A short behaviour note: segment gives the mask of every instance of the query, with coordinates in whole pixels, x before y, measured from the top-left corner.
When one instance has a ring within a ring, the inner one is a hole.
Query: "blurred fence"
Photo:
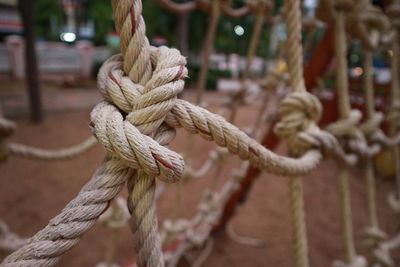
[[[95,47],[91,41],[77,41],[74,45],[70,45],[60,42],[38,42],[36,47],[40,77],[43,80],[48,80],[64,82],[73,82],[90,78],[94,67],[105,60],[111,53],[111,49],[105,46]],[[21,36],[11,35],[6,38],[5,43],[0,44],[0,78],[4,78],[25,79],[25,44],[24,40]]]

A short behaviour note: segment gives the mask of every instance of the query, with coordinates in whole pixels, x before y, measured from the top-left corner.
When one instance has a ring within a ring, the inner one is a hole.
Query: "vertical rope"
[[[347,119],[351,110],[349,96],[347,54],[347,44],[345,26],[345,10],[339,7],[336,8],[335,29],[335,43],[336,65],[337,70],[336,79],[336,89],[341,119]],[[348,169],[341,169],[339,176],[339,191],[341,204],[343,239],[347,260],[349,264],[356,260],[356,252],[354,242],[352,225],[352,221],[349,184],[348,177]]]
[[[342,221],[344,236],[343,234],[344,239],[343,240],[347,259],[348,263],[352,263],[356,258],[356,254],[354,244],[353,234],[352,223],[350,219],[352,215],[350,205],[350,194],[349,189],[348,172],[346,169],[342,169],[339,174],[339,191],[341,204],[342,216]]]
[[[396,27],[394,30],[394,35],[392,43],[392,48],[393,54],[391,60],[391,71],[392,75],[391,88],[391,93],[392,105],[394,105],[400,101],[400,93],[399,76],[399,72],[400,56],[399,31]],[[395,163],[396,176],[396,180],[397,194],[399,200],[400,198],[400,154],[398,146],[393,146],[392,151]],[[391,120],[389,126],[389,132],[390,136],[394,136],[398,129],[398,122],[395,120]]]
[[[285,8],[287,16],[286,22],[287,28],[287,51],[288,69],[290,76],[290,84],[293,92],[304,92],[306,91],[303,78],[303,56],[301,42],[301,1],[297,0],[285,1]],[[301,177],[289,177],[289,185],[290,203],[292,218],[294,245],[296,267],[309,267],[308,250],[305,221],[303,191]]]
[[[256,18],[248,50],[245,68],[243,76],[244,79],[248,78],[250,71],[251,65],[259,43],[260,37],[262,30],[262,28],[265,18],[264,19],[265,13],[265,9],[262,4],[260,4],[258,12],[256,15]]]
[[[292,92],[299,92],[306,91],[303,78],[303,53],[301,43],[301,27],[302,23],[301,16],[301,1],[294,0],[292,1],[285,1],[285,7],[287,15],[286,23],[287,31],[287,36],[286,45],[287,53],[288,69],[290,76],[290,84],[292,88]]]
[[[365,105],[365,110],[367,119],[372,119],[375,113],[374,98],[373,77],[373,65],[372,60],[373,60],[371,51],[367,49],[363,49],[364,64],[364,78],[363,76],[364,83]]]
[[[368,159],[365,164],[365,173],[367,188],[367,192],[368,198],[367,196],[368,208],[368,215],[370,227],[377,229],[379,228],[378,224],[378,220],[376,202],[376,198],[375,179],[373,166],[372,161]]]
[[[350,106],[348,84],[348,76],[347,53],[347,44],[345,28],[345,12],[339,8],[336,13],[335,26],[335,43],[336,65],[337,70],[336,79],[336,89],[339,105],[339,112],[342,119],[346,119],[349,115],[350,111]]]
[[[207,73],[209,68],[210,56],[212,52],[214,46],[214,42],[216,30],[218,24],[221,11],[220,8],[220,0],[210,0],[211,4],[211,10],[210,19],[205,40],[203,54],[203,58],[201,63],[201,67],[199,73],[197,85],[196,104],[200,104],[202,100],[206,84],[207,77]]]
[[[306,229],[304,209],[303,196],[303,192],[302,181],[300,177],[290,177],[288,182],[290,198],[290,205],[292,213],[292,224],[296,227],[293,227],[293,233],[295,240],[294,246],[296,266],[301,267],[305,267],[309,266],[308,249],[306,234]]]
[[[149,266],[154,267],[159,267],[164,266],[164,262],[160,238],[158,232],[157,220],[155,210],[155,178],[148,175],[142,171],[138,171],[136,177],[132,178],[128,181],[128,207],[131,214],[130,226],[135,236],[135,240],[134,245],[137,252],[137,263],[139,267]],[[142,4],[141,0],[113,0],[112,3],[116,29],[120,37],[120,46],[123,57],[123,69],[132,81],[144,86],[142,93],[143,94],[154,88],[146,88],[146,83],[150,80],[152,73],[152,68],[150,56],[150,46],[146,34],[146,29],[142,14]],[[143,134],[152,135],[157,129],[159,124],[142,122],[138,127]],[[132,124],[137,124],[132,121]]]
[[[383,233],[379,228],[376,200],[376,190],[375,177],[372,158],[368,157],[364,160],[365,168],[365,178],[367,189],[367,202],[369,225],[366,232],[367,236],[370,240],[370,249],[373,249],[377,246],[380,239],[379,233]],[[364,78],[365,110],[367,120],[372,120],[375,115],[374,95],[373,76],[373,55],[371,50],[363,48],[364,65]]]

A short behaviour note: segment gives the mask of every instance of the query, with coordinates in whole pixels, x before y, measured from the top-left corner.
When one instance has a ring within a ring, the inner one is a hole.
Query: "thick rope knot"
[[[357,127],[362,118],[362,113],[358,110],[351,110],[348,117],[347,118],[341,119],[331,124],[326,127],[326,130],[332,134],[339,137],[359,137],[361,134],[358,129]]]
[[[384,117],[384,115],[380,112],[375,112],[371,118],[362,123],[359,127],[359,128],[364,134],[364,135],[368,137],[369,136],[380,129],[380,126],[383,121]]]
[[[362,256],[356,256],[354,260],[352,262],[348,262],[336,261],[333,263],[333,267],[367,267],[368,265],[368,263],[366,259]]]
[[[15,131],[16,127],[15,123],[4,118],[0,118],[0,162],[4,161],[8,158],[9,154],[9,149],[7,144],[6,141],[10,136],[12,136]]]
[[[165,230],[166,239],[168,240],[184,233],[189,229],[190,225],[190,221],[189,221],[186,219],[178,219],[176,220],[165,220],[163,223],[163,227]]]
[[[363,133],[359,128],[359,123],[362,117],[362,113],[358,110],[351,110],[348,117],[344,119],[339,120],[327,126],[326,129],[327,131],[340,139],[345,142],[345,145],[352,151],[363,157],[371,157],[377,154],[380,150],[380,146],[376,145],[368,146],[367,141]]]
[[[318,146],[320,142],[315,137],[321,131],[317,125],[317,124],[321,117],[322,111],[322,107],[320,102],[317,97],[307,92],[296,92],[288,95],[282,102],[278,112],[279,114],[280,120],[276,125],[274,131],[282,138],[288,139],[288,144],[293,153],[301,153],[313,147]]]
[[[164,147],[175,137],[175,130],[163,123],[166,116],[174,106],[178,95],[184,89],[184,81],[181,79],[187,75],[186,60],[177,50],[164,47],[157,48],[151,47],[151,64],[153,71],[147,82],[143,85],[134,82],[122,72],[122,58],[118,55],[107,60],[99,72],[98,81],[100,91],[106,101],[99,104],[93,109],[91,116],[93,132],[99,141],[110,154],[120,159],[129,166],[136,169],[142,169],[151,176],[157,177],[166,182],[175,182],[183,176],[184,163],[183,158],[178,154]]]

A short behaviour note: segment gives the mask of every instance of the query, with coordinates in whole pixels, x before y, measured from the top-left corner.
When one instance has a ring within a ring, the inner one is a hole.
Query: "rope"
[[[391,59],[391,74],[392,72],[391,90],[390,92],[392,101],[388,116],[389,124],[389,132],[390,136],[394,136],[399,129],[400,113],[400,87],[399,82],[400,46],[399,42],[400,22],[400,7],[399,3],[394,3],[388,10],[388,15],[390,18],[394,34],[392,42],[392,47],[393,55]],[[396,176],[397,198],[400,204],[400,154],[398,146],[393,146],[392,150],[395,163]]]
[[[87,231],[121,189],[123,184],[128,181],[129,196],[128,207],[132,215],[130,224],[135,236],[135,248],[137,252],[139,266],[163,266],[164,264],[154,207],[155,177],[167,182],[176,182],[183,177],[184,162],[181,156],[165,147],[173,138],[175,133],[173,128],[183,127],[189,133],[198,134],[205,139],[227,148],[230,153],[239,155],[242,159],[247,160],[254,166],[272,173],[287,176],[298,176],[307,173],[317,165],[322,156],[320,150],[331,140],[306,134],[315,130],[315,120],[321,114],[310,116],[307,112],[318,111],[318,105],[311,95],[298,98],[305,105],[312,104],[307,108],[303,108],[301,115],[306,120],[299,123],[305,128],[300,130],[299,139],[315,137],[316,143],[310,143],[302,156],[296,159],[279,156],[265,148],[219,116],[185,101],[176,99],[177,94],[182,91],[184,84],[182,78],[188,73],[185,67],[186,61],[177,50],[164,47],[155,48],[150,46],[145,35],[145,26],[141,13],[141,2],[136,0],[113,0],[113,7],[117,30],[121,36],[121,46],[122,56],[114,56],[105,63],[99,72],[99,88],[105,100],[97,105],[91,113],[91,126],[93,133],[108,152],[108,158],[78,195],[48,226],[33,237],[28,244],[8,257],[4,264],[27,266],[48,266],[56,264],[60,256],[76,244],[83,233]],[[204,205],[200,207],[206,219],[199,230],[200,236],[206,237],[212,227],[212,223],[220,214],[217,203],[223,203],[230,190],[238,185],[236,180],[223,189],[222,194],[210,193],[207,198],[213,213]],[[282,110],[286,110],[294,103],[295,96],[287,101]],[[199,237],[189,240],[195,245]],[[296,92],[304,96],[305,92]],[[323,132],[321,136],[330,136]]]
[[[373,75],[373,61],[372,48],[376,47],[377,42],[371,41],[370,45],[371,46],[363,49],[364,63],[364,83],[365,105],[366,120],[360,127],[361,130],[367,138],[378,131],[382,133],[379,128],[381,123],[383,120],[383,114],[375,111],[374,98]],[[373,255],[373,251],[379,244],[382,241],[386,238],[386,234],[379,227],[376,203],[376,191],[375,178],[372,159],[371,157],[366,157],[364,161],[365,167],[365,177],[367,189],[367,207],[369,224],[365,232],[366,236],[366,243],[369,247],[372,257]],[[372,33],[378,33],[377,29],[365,29]],[[379,13],[375,15],[383,15]],[[373,37],[378,35],[372,35]]]
[[[348,74],[347,55],[346,24],[346,13],[350,13],[356,2],[354,1],[329,1],[329,17],[334,20],[335,47],[336,61],[336,89],[339,107],[339,112],[341,119],[335,123],[328,126],[327,130],[334,135],[339,137],[349,137],[353,139],[353,149],[356,148],[359,154],[364,154],[368,152],[365,140],[361,132],[356,128],[361,118],[361,112],[355,110],[351,110],[349,98]],[[366,266],[366,261],[362,256],[357,256],[354,243],[350,202],[350,194],[348,176],[348,170],[342,169],[339,175],[339,190],[340,196],[342,217],[343,239],[346,255],[346,262],[335,261],[335,266]],[[321,1],[322,5],[327,6],[327,1]]]
[[[290,205],[292,213],[293,236],[295,241],[294,246],[296,266],[309,266],[308,250],[306,234],[306,229],[304,209],[303,192],[302,182],[300,177],[290,177],[289,180],[289,185]]]
[[[141,1],[121,1],[113,0],[113,10],[116,27],[121,39],[121,49],[123,60],[123,70],[129,77],[134,87],[129,89],[136,89],[136,98],[131,103],[126,120],[132,127],[136,126],[139,134],[143,136],[154,136],[154,140],[163,145],[168,145],[173,138],[175,134],[173,129],[161,125],[166,115],[173,106],[177,96],[183,89],[184,83],[182,79],[187,73],[185,66],[186,60],[177,50],[164,47],[158,49],[150,48],[145,32],[145,24],[141,14],[142,8]],[[155,199],[155,175],[138,169],[136,177],[128,180],[128,189],[129,195],[128,206],[131,216],[130,226],[135,235],[135,248],[137,252],[137,261],[139,266],[164,266],[164,262],[158,230],[154,199]],[[153,165],[154,169],[164,170],[169,173],[174,173],[176,170],[164,160],[162,153],[160,163]],[[146,155],[146,149],[142,147],[137,152],[142,153],[141,157],[148,156],[156,160],[158,154]],[[116,79],[115,89],[119,88],[118,78],[122,78],[121,71]],[[118,134],[114,132],[108,136],[110,141]],[[108,82],[115,82],[112,77],[109,72]],[[143,146],[135,138],[136,145]],[[120,133],[128,136],[127,130]],[[179,156],[178,161],[183,161]],[[125,147],[132,147],[131,144]]]
[[[46,160],[59,160],[70,159],[75,157],[85,152],[94,146],[98,142],[94,137],[90,137],[78,145],[77,145],[62,149],[52,150],[45,149],[41,149],[20,144],[12,143],[8,144],[9,153],[16,156],[24,157],[33,159]]]
[[[202,62],[199,73],[196,90],[197,90],[195,103],[199,104],[201,103],[205,88],[206,85],[207,75],[209,67],[210,56],[212,51],[215,37],[216,30],[221,12],[220,0],[210,0],[211,2],[210,21],[207,30],[206,37],[204,41],[202,57]]]
[[[29,158],[39,160],[59,160],[70,159],[75,157],[87,151],[97,143],[95,137],[90,137],[81,143],[67,148],[53,150],[37,148],[15,143],[10,143],[6,140],[11,137],[14,133],[16,129],[16,124],[13,122],[4,118],[0,117],[0,162],[5,160],[11,155]]]
[[[301,153],[304,148],[300,143],[297,143],[299,131],[307,131],[320,129],[315,125],[320,118],[322,110],[321,104],[316,97],[306,92],[303,77],[303,56],[301,42],[301,1],[285,1],[284,5],[286,13],[287,39],[287,53],[288,69],[290,76],[289,84],[291,85],[292,91],[283,101],[279,110],[281,121],[277,124],[275,129],[279,136],[289,138],[289,147],[292,153]],[[305,267],[309,266],[308,250],[306,230],[304,210],[304,203],[301,177],[294,176],[289,178],[289,184],[290,206],[291,207],[295,258],[296,266],[301,267]],[[309,147],[309,142],[305,144]],[[302,102],[301,105],[296,105]]]

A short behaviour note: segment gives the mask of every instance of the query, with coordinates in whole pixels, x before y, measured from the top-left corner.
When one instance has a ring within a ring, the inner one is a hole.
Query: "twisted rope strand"
[[[81,143],[77,145],[66,148],[54,150],[43,149],[37,148],[15,143],[8,144],[9,153],[13,155],[23,157],[35,159],[46,160],[55,160],[70,159],[75,157],[85,152],[94,146],[97,142],[96,138],[90,137]]]

